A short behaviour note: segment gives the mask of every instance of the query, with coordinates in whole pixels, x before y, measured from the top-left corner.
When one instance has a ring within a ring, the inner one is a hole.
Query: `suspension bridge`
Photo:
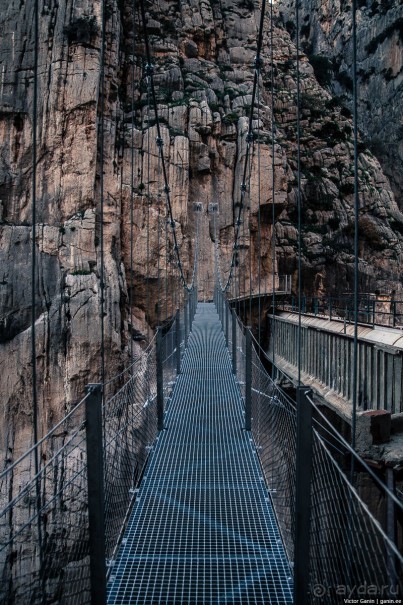
[[[2,580],[0,598],[2,603],[86,603],[115,605],[133,603],[338,603],[362,590],[388,598],[400,595],[402,554],[350,481],[345,457],[354,459],[357,467],[377,485],[383,505],[400,513],[402,505],[323,415],[305,388],[298,389],[296,403],[274,383],[261,360],[257,343],[217,288],[213,303],[198,303],[194,291],[165,334],[160,330],[144,356],[131,368],[128,380],[116,377],[115,394],[102,401],[102,384],[89,385],[86,396],[52,431],[1,474],[2,508],[0,515]],[[34,477],[31,472],[37,455],[46,460]],[[27,477],[22,484],[14,477]]]
[[[271,147],[272,173],[271,260],[259,258],[254,282],[252,276],[251,200],[250,179],[253,157],[260,157],[260,94],[266,3],[262,2],[258,27],[250,110],[243,141],[244,153],[238,196],[232,201],[233,232],[224,247],[219,237],[220,205],[212,201],[208,209],[213,253],[204,276],[200,276],[201,240],[208,232],[201,202],[194,202],[194,232],[190,268],[174,212],[145,6],[142,0],[139,7],[146,62],[144,68],[148,121],[147,182],[147,281],[152,281],[150,210],[153,182],[150,175],[151,132],[155,132],[158,185],[157,268],[158,294],[156,318],[158,326],[136,358],[130,338],[130,365],[118,373],[108,372],[105,350],[106,285],[104,216],[105,28],[105,2],[102,15],[99,102],[100,120],[98,238],[99,247],[100,349],[99,382],[88,384],[84,397],[42,437],[38,429],[36,310],[35,278],[38,272],[37,174],[39,2],[35,3],[33,26],[35,40],[33,124],[32,247],[32,395],[33,445],[15,460],[9,457],[0,475],[0,603],[6,605],[102,605],[335,604],[368,598],[360,602],[400,602],[403,584],[403,557],[400,546],[403,503],[389,471],[386,485],[375,468],[356,453],[357,413],[364,374],[358,365],[365,358],[375,379],[363,388],[365,406],[372,399],[377,412],[384,411],[380,393],[388,393],[394,412],[401,410],[402,367],[395,359],[399,336],[394,331],[382,361],[397,386],[378,388],[384,377],[360,323],[377,323],[376,300],[360,307],[358,280],[358,186],[356,113],[354,117],[354,159],[355,263],[354,290],[348,305],[314,300],[309,318],[302,290],[301,237],[300,79],[299,42],[297,35],[296,86],[296,149],[298,236],[297,293],[290,275],[279,276],[276,270],[275,128],[274,69],[271,55]],[[336,391],[348,408],[349,440],[342,435],[302,380],[309,374]],[[133,92],[131,110],[130,241],[129,297],[130,323],[133,331],[135,174],[133,161],[135,104]],[[165,245],[165,318],[161,311],[160,246]],[[264,319],[270,322],[270,350],[262,347],[261,328]],[[258,198],[257,247],[260,253],[264,223]],[[388,312],[392,331],[401,320],[394,299]],[[296,388],[283,390],[278,378],[286,369]],[[168,274],[179,282],[181,296],[174,289],[168,306]],[[152,317],[153,295],[147,288],[145,320]],[[270,46],[273,53],[273,8],[270,4]],[[337,353],[337,376],[330,362],[332,351]],[[248,325],[254,317],[258,329],[254,332]],[[321,317],[328,306],[329,323]],[[322,320],[320,335],[312,334]]]

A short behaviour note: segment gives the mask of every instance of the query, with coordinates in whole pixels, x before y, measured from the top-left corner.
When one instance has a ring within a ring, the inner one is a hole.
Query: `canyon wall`
[[[100,381],[101,312],[104,316],[106,379],[128,364],[132,353],[139,356],[157,324],[170,317],[184,297],[179,286],[170,226],[167,222],[165,196],[154,111],[149,107],[150,89],[145,73],[144,42],[140,17],[130,1],[108,0],[105,13],[105,74],[101,79],[101,17],[98,3],[91,0],[40,0],[39,78],[36,248],[39,267],[35,278],[40,427],[42,435],[82,396],[85,383]],[[249,110],[251,103],[259,12],[257,1],[162,0],[147,7],[148,29],[154,63],[153,74],[173,211],[181,257],[187,279],[191,279],[196,240],[195,202],[201,202],[199,297],[210,298],[214,280],[214,229],[210,203],[218,204],[217,231],[220,242],[223,279],[228,274],[234,219],[240,200]],[[33,0],[12,0],[0,12],[0,93],[0,128],[2,143],[0,171],[0,335],[1,401],[0,447],[11,459],[27,448],[32,432],[30,338],[33,72]],[[270,60],[270,19],[266,17],[258,100],[253,118],[254,137],[237,269],[238,293],[249,292],[249,267],[255,292],[260,274],[263,291],[272,289],[272,213],[274,208],[275,271],[292,276],[293,291],[297,288],[297,245],[296,48],[276,15],[273,27],[273,66]],[[321,87],[305,54],[301,56],[301,155],[303,292],[307,294],[340,294],[353,289],[353,152],[351,116],[328,91]],[[378,161],[361,140],[359,160],[360,206],[360,288],[401,291],[403,217]],[[100,287],[101,265],[101,170],[103,174],[103,230],[105,301],[102,305]],[[271,111],[273,78],[274,116]]]
[[[402,124],[403,108],[403,6],[399,0],[357,0],[357,71],[358,121],[364,140],[381,163],[383,170],[388,177],[400,208],[403,206],[403,128]],[[353,84],[352,75],[353,49],[352,40],[352,16],[351,3],[344,0],[329,0],[325,2],[318,0],[305,0],[301,3],[300,26],[301,45],[311,61],[319,80],[345,106],[351,109]],[[283,23],[295,39],[295,3],[288,0],[280,0],[279,8]]]

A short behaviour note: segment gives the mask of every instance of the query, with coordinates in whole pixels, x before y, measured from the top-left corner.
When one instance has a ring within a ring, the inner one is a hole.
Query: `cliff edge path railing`
[[[244,409],[240,389],[232,370],[232,365],[219,318],[214,303],[199,303],[182,365],[165,418],[165,426],[156,443],[144,477],[119,551],[109,579],[108,605],[138,604],[201,603],[251,603],[292,604],[292,575],[250,433],[244,430]]]

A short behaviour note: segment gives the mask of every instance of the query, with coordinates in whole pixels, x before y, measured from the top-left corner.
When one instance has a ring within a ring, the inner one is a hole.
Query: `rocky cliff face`
[[[135,355],[152,332],[146,328],[164,320],[180,302],[172,242],[166,234],[165,197],[156,137],[155,115],[148,105],[149,90],[144,73],[144,48],[138,14],[133,15],[131,2],[110,0],[106,8],[103,165],[100,156],[100,4],[91,0],[64,1],[40,1],[38,189],[38,223],[36,235],[39,268],[35,284],[37,295],[37,357],[40,382],[41,433],[55,423],[82,393],[85,383],[99,380],[100,354],[100,172],[104,175],[105,338],[107,378],[129,361],[130,341],[135,338]],[[224,276],[228,268],[234,216],[241,195],[240,186],[246,148],[247,118],[251,101],[259,10],[255,2],[220,0],[162,0],[148,7],[148,27],[154,59],[154,75],[163,143],[181,255],[189,280],[192,272],[195,237],[194,202],[202,202],[199,295],[210,297],[214,277],[213,256],[213,222],[207,206],[212,202],[219,203],[218,227]],[[2,313],[0,319],[2,395],[1,448],[9,447],[15,455],[25,449],[31,430],[30,385],[30,283],[33,65],[32,2],[12,1],[0,11],[1,30],[6,33],[0,41],[1,83],[0,126],[3,144],[0,169],[0,295]],[[303,287],[306,294],[351,290],[353,262],[352,249],[353,202],[352,189],[353,146],[350,117],[318,83],[306,56],[301,57],[302,114],[301,149],[303,212]],[[248,210],[243,225],[239,259],[244,275],[251,266],[254,291],[260,274],[264,289],[270,290],[272,281],[272,202],[275,206],[276,270],[290,275],[296,289],[296,51],[288,33],[277,22],[274,26],[274,90],[275,94],[274,201],[272,194],[272,163],[269,23],[267,19],[262,55],[264,59],[254,120],[254,140],[247,199]],[[361,258],[360,267],[362,288],[399,289],[403,221],[387,179],[374,156],[362,144],[359,157]],[[129,275],[133,248],[133,279]],[[249,280],[240,288],[249,291]]]
[[[400,208],[403,206],[403,135],[402,126],[403,104],[403,6],[399,0],[357,0],[357,58],[359,125],[365,141],[379,160],[385,173],[388,177]],[[300,32],[302,46],[312,62],[319,80],[347,107],[351,108],[352,88],[352,60],[353,56],[352,39],[352,20],[351,3],[341,0],[331,0],[324,2],[317,0],[309,0],[301,4]],[[288,0],[280,0],[279,7],[283,22],[290,32],[295,36],[295,3]]]

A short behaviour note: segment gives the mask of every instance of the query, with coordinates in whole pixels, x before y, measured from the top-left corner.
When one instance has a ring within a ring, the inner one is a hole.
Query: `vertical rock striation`
[[[385,173],[388,177],[400,208],[403,204],[403,133],[402,126],[403,104],[403,7],[399,0],[358,0],[357,5],[357,59],[359,123],[365,141],[379,160]],[[352,37],[352,20],[351,3],[341,0],[329,0],[325,3],[318,0],[309,0],[301,4],[300,34],[303,48],[310,58],[320,81],[347,107],[351,108],[352,90],[352,62],[353,58]],[[290,32],[295,34],[295,4],[287,0],[280,0],[279,5],[283,21]]]
[[[100,173],[104,180],[105,347],[107,378],[128,363],[132,338],[136,356],[156,325],[171,316],[181,299],[172,240],[166,227],[165,193],[157,142],[156,116],[150,107],[141,24],[129,1],[110,0],[106,6],[105,77],[103,91],[103,159],[101,163],[100,43],[101,19],[98,3],[91,0],[41,0],[39,63],[38,221],[36,236],[39,269],[36,280],[37,351],[42,434],[82,395],[85,383],[100,379],[101,306],[100,293]],[[259,10],[256,2],[221,0],[162,0],[147,7],[148,29],[154,61],[154,77],[163,146],[180,253],[187,278],[191,278],[195,245],[194,202],[202,202],[199,296],[210,297],[214,276],[214,227],[208,204],[218,203],[218,234],[224,278],[228,272],[235,214],[239,204],[253,82]],[[30,294],[33,54],[32,1],[11,0],[7,8],[0,9],[0,25],[4,34],[0,42],[0,129],[2,140],[0,172],[0,285],[1,449],[10,448],[12,458],[26,448],[31,433]],[[296,49],[277,19],[274,25],[274,65],[270,65],[269,22],[266,18],[258,101],[253,118],[254,140],[245,214],[238,260],[243,265],[241,289],[249,293],[249,267],[252,289],[270,290],[272,282],[272,203],[275,211],[276,272],[291,274],[296,289]],[[334,293],[352,288],[353,262],[352,130],[350,117],[318,82],[305,54],[301,59],[302,112],[301,163],[302,168],[304,293]],[[399,290],[403,217],[377,160],[362,143],[359,158],[361,259],[361,286]],[[274,78],[274,118],[271,111],[271,74]],[[276,166],[272,199],[272,162]],[[272,158],[272,124],[274,119],[274,158]]]

